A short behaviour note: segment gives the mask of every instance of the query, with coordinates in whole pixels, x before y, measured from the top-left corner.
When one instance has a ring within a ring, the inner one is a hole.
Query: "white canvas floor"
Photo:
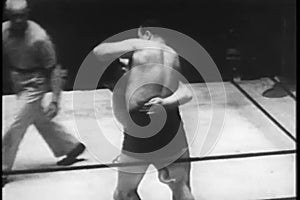
[[[191,156],[195,157],[204,156],[237,154],[286,150],[292,150],[296,148],[296,143],[287,136],[229,82],[207,84],[212,90],[208,91],[205,84],[191,84],[199,101],[193,101],[181,107],[181,111],[191,150]],[[191,174],[193,194],[197,200],[244,199],[266,199],[296,196],[296,163],[294,154],[259,157],[192,162],[192,170]],[[122,132],[113,118],[111,107],[111,93],[107,90],[98,90],[94,91],[86,91],[64,92],[62,100],[62,110],[55,120],[64,125],[68,131],[80,138],[87,146],[88,150],[81,156],[85,161],[74,164],[79,166],[103,163],[109,163],[118,155],[118,151],[109,152],[104,149],[103,141],[99,140],[98,133],[99,129],[95,129],[89,125],[95,117],[105,136],[118,150],[122,142]],[[5,200],[14,200],[18,199],[27,200],[70,200],[95,200],[101,199],[110,200],[116,184],[116,169],[94,169],[92,170],[79,170],[60,172],[42,173],[10,176],[12,181],[3,188],[3,196]],[[240,86],[246,91],[296,138],[296,109],[295,100],[288,96],[283,98],[273,99],[266,98],[261,95],[265,89],[271,88],[273,82],[265,77],[264,79],[240,82]],[[48,168],[55,167],[56,160],[34,127],[30,127],[20,147],[14,169],[25,169]],[[160,200],[171,199],[171,193],[167,186],[158,181],[157,173],[150,170],[140,185],[139,192],[143,200]],[[220,132],[209,152],[203,152],[203,142],[208,136],[208,132],[211,128],[211,121],[214,114],[221,115],[224,110],[225,118],[212,124],[221,127]],[[3,96],[3,131],[12,119],[16,102],[14,96]],[[224,84],[227,100],[224,108],[220,97],[220,84]],[[95,105],[86,103],[84,96],[95,95]],[[83,97],[78,99],[80,107],[73,108],[74,94]],[[75,124],[79,122],[86,125],[79,131]],[[101,153],[101,160],[94,157]],[[215,101],[211,102],[211,96]],[[45,102],[49,99],[47,95]],[[198,124],[198,129],[194,128]]]

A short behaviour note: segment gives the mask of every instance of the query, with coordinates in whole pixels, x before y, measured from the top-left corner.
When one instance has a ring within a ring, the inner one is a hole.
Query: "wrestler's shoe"
[[[61,160],[57,162],[57,165],[62,166],[66,166],[74,164],[77,160],[78,162],[77,158],[79,155],[83,153],[86,148],[84,144],[80,143],[79,143],[71,152],[66,155],[66,157]]]

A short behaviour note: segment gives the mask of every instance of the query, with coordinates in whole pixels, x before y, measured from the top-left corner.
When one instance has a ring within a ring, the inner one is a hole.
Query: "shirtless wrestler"
[[[179,57],[173,49],[167,45],[164,39],[151,27],[141,26],[138,30],[138,37],[117,42],[107,43],[103,43],[94,48],[93,52],[99,60],[106,61],[120,56],[129,52],[133,52],[130,63],[130,70],[126,72],[119,86],[114,88],[113,93],[113,110],[116,117],[124,127],[124,138],[122,152],[119,158],[119,162],[128,162],[143,161],[143,155],[148,153],[155,152],[171,142],[177,133],[180,139],[176,144],[174,153],[183,152],[179,158],[189,158],[188,144],[179,111],[179,106],[188,102],[192,99],[191,91],[183,83],[180,77],[175,71],[180,72],[180,66]],[[158,170],[160,181],[167,184],[172,191],[174,200],[193,200],[194,198],[191,192],[190,183],[190,163],[172,163],[161,168],[156,162],[152,162],[148,165],[131,167],[130,170],[119,170],[117,187],[114,193],[114,200],[139,200],[140,198],[137,191],[138,187],[150,164],[153,164]],[[129,115],[136,125],[143,127],[150,123],[151,119],[161,116],[162,106],[166,112],[167,117],[163,128],[156,134],[148,138],[138,136],[146,133],[143,132],[135,133],[128,119]]]

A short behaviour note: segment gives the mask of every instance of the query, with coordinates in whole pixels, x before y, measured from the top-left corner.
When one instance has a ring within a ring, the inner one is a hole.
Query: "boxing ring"
[[[209,111],[211,107],[210,95],[217,97],[219,93],[218,89],[208,92],[205,83],[195,83],[191,85],[197,96],[201,100],[199,104],[188,103],[180,108],[188,138],[190,144],[191,158],[187,160],[181,160],[177,162],[192,162],[191,169],[191,183],[192,191],[196,199],[218,200],[223,199],[295,199],[296,193],[296,111],[295,94],[291,93],[287,97],[270,99],[262,96],[263,91],[272,87],[276,80],[267,78],[240,82],[208,83],[213,89],[216,84],[224,84],[227,96],[226,113],[221,135],[209,155],[198,155],[202,140],[201,134],[193,141],[189,136],[194,121],[192,114],[197,106],[200,111],[200,130],[206,130],[210,124],[210,118]],[[64,200],[68,199],[77,200],[111,199],[117,180],[117,166],[132,165],[142,163],[117,164],[111,162],[118,155],[103,149],[102,141],[96,140],[97,130],[90,129],[89,120],[95,116],[102,128],[105,135],[112,144],[120,147],[123,139],[122,132],[115,124],[111,109],[111,92],[105,89],[93,91],[82,91],[62,92],[61,113],[54,119],[64,125],[68,131],[80,138],[87,146],[88,150],[81,156],[82,160],[69,167],[56,167],[56,160],[43,140],[34,127],[30,126],[22,142],[18,153],[13,171],[4,173],[11,175],[12,181],[3,188],[3,199],[8,200],[22,199],[27,200],[52,199]],[[157,172],[146,173],[139,188],[139,194],[143,200],[171,199],[171,192],[167,186],[158,181]],[[3,120],[3,129],[12,120],[14,108],[16,106],[15,95],[2,96]],[[80,99],[80,109],[73,111],[72,102],[73,93],[95,93],[95,105],[85,103],[84,98]],[[75,124],[74,117],[86,125],[85,132],[78,135]],[[101,164],[93,155],[93,151],[105,152]],[[50,96],[46,94],[45,103],[50,100]]]

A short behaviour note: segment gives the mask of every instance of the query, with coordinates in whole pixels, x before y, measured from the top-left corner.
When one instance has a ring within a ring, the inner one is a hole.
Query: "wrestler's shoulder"
[[[171,67],[178,69],[180,68],[179,56],[178,54],[172,47],[165,45],[164,50],[164,59],[167,60],[172,63]]]
[[[167,45],[164,45],[163,48],[165,55],[166,55],[171,58],[176,59],[178,58],[178,55],[176,51],[171,47]]]

